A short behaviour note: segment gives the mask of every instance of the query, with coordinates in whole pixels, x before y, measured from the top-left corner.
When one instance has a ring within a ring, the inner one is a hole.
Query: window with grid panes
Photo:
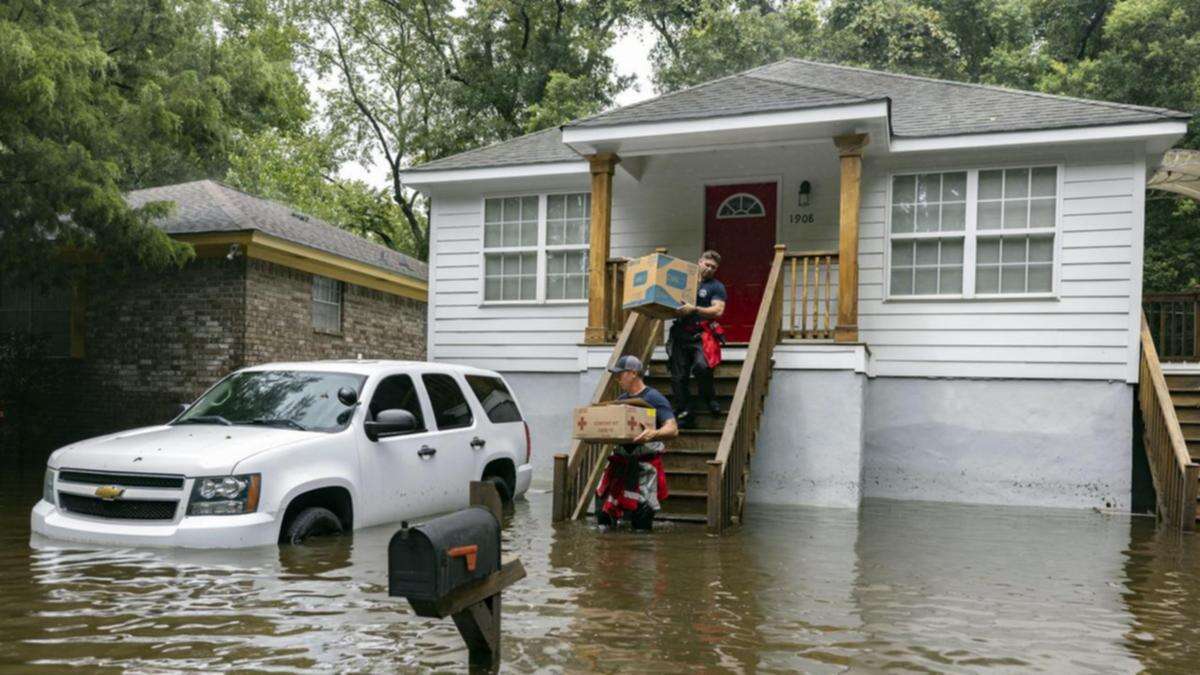
[[[314,275],[312,289],[312,323],[314,330],[327,333],[341,333],[342,327],[342,283],[334,279]]]
[[[892,295],[944,295],[961,293],[963,281],[963,259],[966,222],[967,172],[951,172],[895,176],[892,183],[890,291]]]
[[[586,193],[547,195],[546,203],[546,300],[586,299],[587,295],[588,253],[590,210],[590,195]]]
[[[1057,190],[1057,167],[1038,167],[980,171],[978,175],[977,240],[975,290],[977,294],[1001,294],[1046,293],[1052,290],[1054,240],[1056,224]]]
[[[978,296],[1047,293],[1052,292],[1054,238],[1057,226],[1057,166],[898,175],[893,176],[889,223],[889,296]]]
[[[539,205],[537,195],[490,199],[485,200],[484,239],[484,299],[491,301],[537,300]]]

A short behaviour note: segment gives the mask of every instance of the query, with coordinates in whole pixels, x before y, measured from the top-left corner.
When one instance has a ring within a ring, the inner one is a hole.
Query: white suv
[[[30,514],[33,532],[53,538],[87,543],[227,548],[299,542],[308,537],[426,516],[467,506],[470,480],[491,480],[507,500],[526,493],[531,476],[529,431],[515,398],[498,373],[466,367],[419,362],[379,361],[325,361],[271,364],[239,370],[218,382],[170,423],[81,441],[55,451],[48,460],[43,497]]]

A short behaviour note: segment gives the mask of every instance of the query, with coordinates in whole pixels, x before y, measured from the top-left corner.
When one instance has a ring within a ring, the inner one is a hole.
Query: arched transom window
[[[765,215],[765,209],[761,201],[753,195],[743,192],[729,196],[720,206],[716,217],[720,219],[731,218],[756,217]]]

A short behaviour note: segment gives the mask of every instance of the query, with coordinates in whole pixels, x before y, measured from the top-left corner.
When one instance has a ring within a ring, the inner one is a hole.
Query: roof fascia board
[[[1162,121],[1156,122],[1031,131],[986,133],[924,138],[891,138],[890,149],[891,154],[898,154],[953,150],[1104,141],[1169,139],[1173,142],[1187,132],[1187,123],[1182,121]]]
[[[405,172],[400,175],[401,181],[407,186],[415,188],[430,185],[462,182],[558,175],[585,174],[589,173],[589,164],[581,159],[581,161],[550,162],[531,164],[519,164],[490,167],[418,171]]]
[[[581,152],[590,153],[595,144],[662,136],[684,135],[694,133],[735,131],[747,129],[886,118],[888,114],[888,105],[886,99],[873,102],[797,110],[657,122],[650,122],[598,127],[563,127],[562,142]]]
[[[224,255],[228,246],[235,244],[244,246],[248,257],[278,264],[295,269],[336,279],[391,294],[426,302],[428,298],[428,286],[427,282],[306,246],[287,241],[261,232],[232,231],[219,233],[173,234],[171,237],[194,245],[200,257]]]

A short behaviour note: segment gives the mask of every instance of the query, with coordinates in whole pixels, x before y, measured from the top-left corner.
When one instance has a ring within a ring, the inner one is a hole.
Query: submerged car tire
[[[302,510],[286,525],[280,543],[291,544],[299,544],[312,537],[326,535],[337,535],[343,532],[342,522],[331,510],[321,507],[307,507]]]
[[[494,485],[500,497],[502,503],[506,505],[511,503],[513,499],[512,489],[506,481],[501,476],[487,476],[482,481]]]

